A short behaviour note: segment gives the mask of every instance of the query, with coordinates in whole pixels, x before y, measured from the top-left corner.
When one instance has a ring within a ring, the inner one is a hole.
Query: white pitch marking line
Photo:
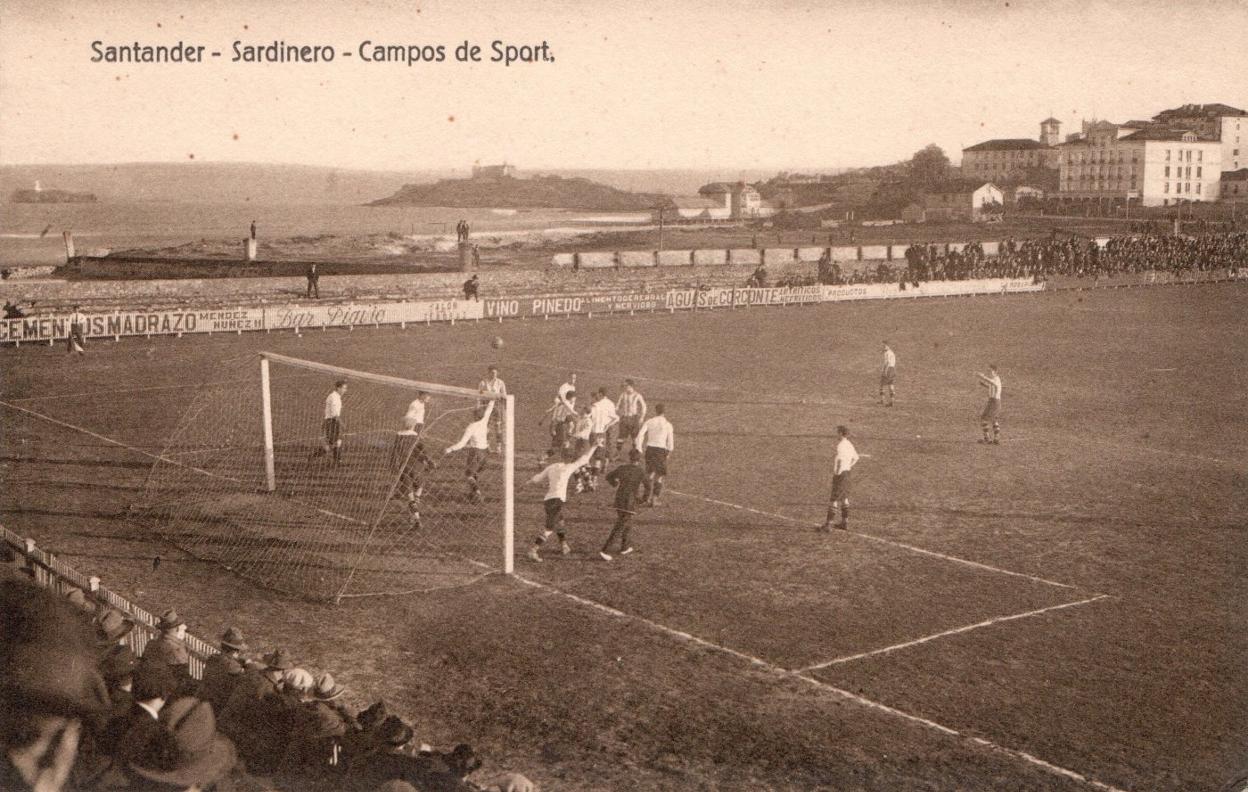
[[[713,642],[649,619],[614,608],[515,573],[510,577],[528,586],[565,597],[578,604],[614,617],[635,622],[678,639],[744,660],[752,665],[778,676],[795,678],[849,701],[919,725],[947,736],[961,738],[975,745],[1040,768],[1048,772],[1080,782],[1105,792],[1127,792],[1122,789],[1096,780],[1046,761],[1026,752],[1006,747],[980,737],[964,734],[953,728],[858,695],[798,671],[791,671],[760,658]]]
[[[913,640],[869,651],[837,658],[802,668],[798,672],[808,672],[876,655],[883,654],[932,641],[940,638],[968,632],[984,627],[1038,615],[1049,612],[1083,605],[1109,598],[1108,594],[1101,594],[1075,602],[1069,602],[1025,612],[997,617],[973,624],[944,631]]]
[[[1048,585],[1077,590],[1077,586],[1002,568],[963,558],[925,549],[898,541],[849,530],[848,534],[873,541],[890,545],[928,556],[993,572],[1027,579]],[[700,495],[667,488],[668,492],[739,510],[784,520],[799,525],[814,526],[804,521],[781,514],[769,512]]]

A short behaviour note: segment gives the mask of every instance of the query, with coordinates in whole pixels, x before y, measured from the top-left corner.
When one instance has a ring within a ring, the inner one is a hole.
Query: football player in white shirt
[[[465,428],[461,437],[455,444],[445,449],[444,455],[449,455],[467,446],[468,452],[466,466],[466,476],[469,488],[468,496],[471,501],[479,503],[482,499],[478,478],[488,459],[488,437],[489,421],[494,408],[494,401],[490,400],[483,408],[478,408],[475,420]]]
[[[841,511],[841,518],[838,527],[846,531],[849,512],[850,471],[860,458],[849,438],[849,430],[845,425],[838,425],[837,431],[840,438],[836,447],[833,468],[832,492],[825,522],[821,529],[828,532],[836,523],[836,510],[839,505]]]
[[[553,462],[529,480],[530,484],[547,484],[547,489],[544,499],[544,508],[545,520],[543,529],[537,536],[527,555],[529,559],[535,562],[542,561],[539,550],[552,533],[556,533],[560,541],[561,551],[565,556],[570,553],[571,549],[567,542],[562,515],[562,508],[567,500],[569,483],[574,473],[588,463],[590,459],[598,449],[598,445],[591,445],[582,455],[575,459],[570,459],[572,454],[565,452],[562,461]]]
[[[597,441],[602,450],[590,462],[591,475],[596,489],[596,479],[606,466],[607,458],[610,454],[608,439],[609,434],[613,427],[620,421],[615,404],[608,396],[605,388],[600,388],[596,393],[596,399],[590,408],[591,433],[590,437],[591,443]]]
[[[342,397],[347,391],[347,381],[340,380],[335,383],[334,388],[326,398],[324,403],[323,424],[323,441],[321,447],[312,453],[312,458],[316,458],[332,452],[332,457],[335,464],[341,464],[342,432]]]
[[[896,357],[888,342],[883,341],[883,365],[880,378],[879,395],[881,405],[892,407],[895,396],[895,379]],[[885,399],[885,391],[887,387],[887,403]]]
[[[498,375],[498,370],[496,366],[488,366],[487,377],[479,383],[479,393],[503,397],[507,396],[507,389],[505,383]],[[495,411],[491,419],[490,425],[493,431],[495,453],[502,453],[502,416],[500,411]]]
[[[643,424],[637,436],[635,447],[643,453],[647,479],[643,498],[643,502],[651,506],[659,506],[664,479],[667,474],[667,458],[674,449],[674,429],[664,414],[664,404],[656,404],[655,415]]]
[[[989,376],[976,372],[980,385],[988,388],[988,400],[981,414],[981,427],[983,436],[979,443],[984,444],[1000,444],[1000,428],[999,423],[1002,388],[1002,382],[994,363],[989,368]],[[991,424],[991,439],[989,432]]]
[[[413,432],[418,435],[422,433],[425,421],[426,410],[428,401],[428,393],[421,391],[416,394],[415,399],[411,402],[403,418],[403,426],[405,431]]]

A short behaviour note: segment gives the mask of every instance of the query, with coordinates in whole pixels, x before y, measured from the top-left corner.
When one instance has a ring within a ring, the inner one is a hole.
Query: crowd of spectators
[[[776,285],[805,285],[809,282],[832,284],[878,283],[903,283],[980,278],[1031,278],[1038,281],[1057,276],[1088,277],[1111,277],[1121,274],[1149,271],[1174,273],[1248,267],[1248,231],[1194,235],[1150,234],[1110,237],[1102,248],[1094,239],[1075,236],[1022,240],[1008,239],[1000,243],[996,256],[987,256],[979,242],[966,243],[961,250],[945,250],[943,245],[913,245],[907,248],[905,261],[859,268],[847,273],[827,256],[819,262],[817,276],[790,275]]]
[[[468,777],[482,765],[466,743],[446,752],[414,743],[414,728],[380,701],[358,713],[343,704],[345,689],[329,672],[317,675],[297,666],[289,651],[280,648],[254,658],[241,631],[231,626],[220,638],[220,652],[207,659],[201,679],[192,677],[185,622],[173,609],[160,616],[158,632],[137,658],[131,649],[135,621],[75,588],[62,597],[35,583],[33,574],[5,547],[6,557],[0,582],[0,790],[179,790],[259,792],[266,790],[332,790],[404,792],[532,791],[533,783],[518,773],[506,773],[483,787]]]

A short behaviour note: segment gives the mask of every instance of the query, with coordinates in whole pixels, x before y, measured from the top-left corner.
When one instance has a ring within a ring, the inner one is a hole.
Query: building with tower
[[[1004,183],[1045,180],[1040,171],[1056,171],[1061,122],[1051,116],[1040,123],[1040,139],[996,139],[985,141],[963,149],[961,167],[963,177],[984,180],[991,180],[999,184]]]

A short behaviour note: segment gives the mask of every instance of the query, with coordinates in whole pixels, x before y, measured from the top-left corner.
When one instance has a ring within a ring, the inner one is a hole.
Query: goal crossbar
[[[483,393],[473,389],[418,381],[404,378],[361,371],[287,356],[269,352],[261,352],[260,357],[284,364],[344,377],[355,380],[370,381],[393,386],[424,391],[434,394],[448,395],[485,400],[503,400],[501,394]]]

